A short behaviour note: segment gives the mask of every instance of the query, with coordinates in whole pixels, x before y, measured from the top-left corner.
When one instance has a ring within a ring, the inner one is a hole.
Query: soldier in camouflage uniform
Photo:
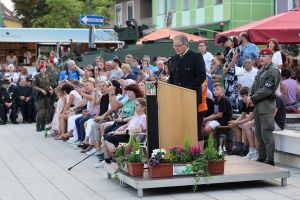
[[[40,131],[44,130],[46,122],[48,124],[50,120],[48,110],[50,103],[50,92],[51,88],[50,83],[50,78],[48,74],[46,74],[46,67],[44,64],[40,64],[39,67],[40,72],[35,78],[33,85],[33,89],[37,91],[37,96],[36,109],[38,113],[37,112],[36,127],[36,131]]]
[[[262,66],[255,78],[254,82],[250,91],[250,95],[251,99],[249,103],[253,102],[256,106],[254,112],[255,133],[259,144],[259,155],[258,162],[264,162],[267,164],[274,165],[274,151],[275,145],[273,136],[273,132],[275,124],[274,119],[274,113],[276,106],[275,93],[280,81],[280,73],[278,68],[274,67],[272,60],[272,50],[268,48],[263,48],[260,52],[260,62]]]

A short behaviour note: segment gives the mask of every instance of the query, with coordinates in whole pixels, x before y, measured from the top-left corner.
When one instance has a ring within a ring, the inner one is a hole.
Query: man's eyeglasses
[[[136,102],[135,106],[141,106],[141,104],[137,103]]]
[[[176,48],[180,47],[181,46],[185,44],[174,44],[173,47]]]

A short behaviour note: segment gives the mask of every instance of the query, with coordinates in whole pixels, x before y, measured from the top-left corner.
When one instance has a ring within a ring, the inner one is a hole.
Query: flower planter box
[[[149,177],[153,178],[168,177],[174,176],[173,175],[173,164],[165,163],[161,164],[157,165],[159,166],[149,167],[148,174],[149,172]]]
[[[143,176],[144,170],[144,163],[132,163],[126,162],[127,169],[127,173],[132,176]]]
[[[209,161],[208,164],[208,172],[210,175],[223,174],[224,174],[225,160],[222,160],[218,161]]]
[[[191,166],[191,163],[172,163],[174,164],[168,163],[165,163],[161,164],[157,165],[159,166],[149,167],[148,172],[150,178],[158,178],[176,176],[183,176],[192,175],[196,173],[187,169]]]

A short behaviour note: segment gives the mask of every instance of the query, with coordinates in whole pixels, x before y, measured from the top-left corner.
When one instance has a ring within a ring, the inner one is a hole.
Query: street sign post
[[[104,17],[102,16],[85,15],[84,15],[80,15],[80,24],[93,25],[104,25]]]

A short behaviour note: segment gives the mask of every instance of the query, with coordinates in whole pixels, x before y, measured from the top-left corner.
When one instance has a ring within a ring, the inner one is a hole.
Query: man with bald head
[[[154,75],[159,78],[161,76],[166,74],[164,74],[165,70],[165,65],[163,60],[160,59],[156,61],[157,72],[156,70],[154,73]]]
[[[68,81],[79,80],[81,75],[85,75],[85,72],[76,65],[75,61],[71,60],[70,59],[67,63],[68,68],[65,70],[61,71],[59,78],[59,83],[63,81]]]

